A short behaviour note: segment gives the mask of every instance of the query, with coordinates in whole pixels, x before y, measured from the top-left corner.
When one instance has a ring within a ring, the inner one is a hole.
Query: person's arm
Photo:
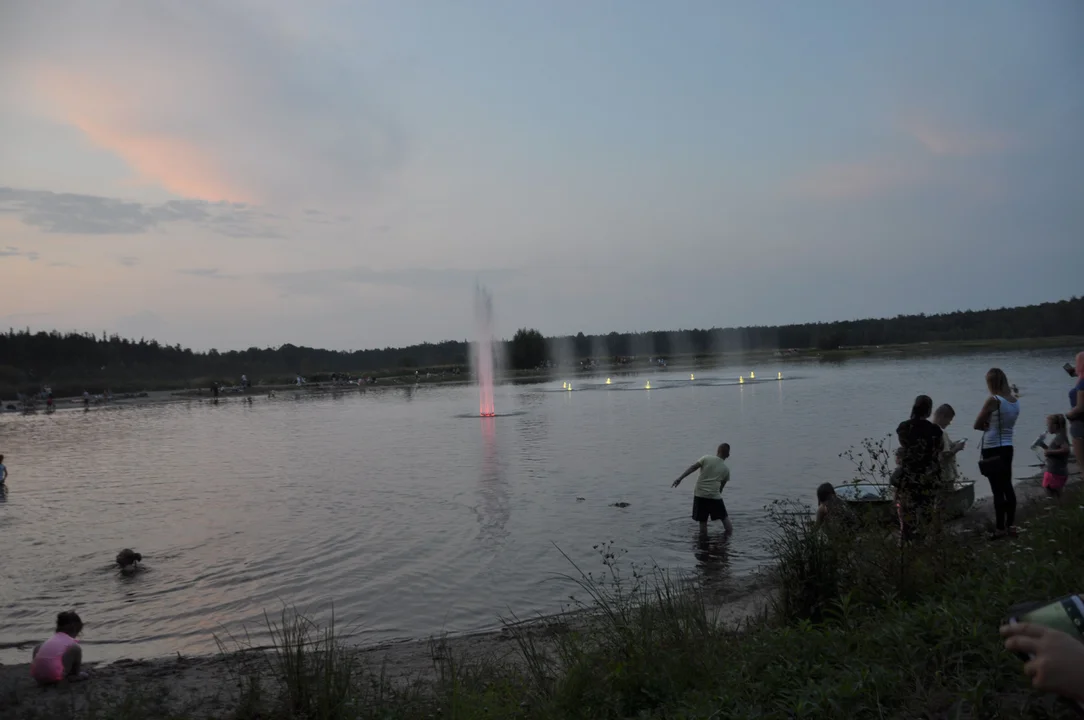
[[[904,421],[897,426],[897,437],[899,449],[906,447],[908,443],[906,437],[905,430],[908,422]],[[899,456],[897,450],[897,460]]]
[[[826,504],[820,504],[817,509],[815,523],[816,525],[820,525],[824,523],[828,515],[828,509]]]
[[[1077,390],[1077,401],[1075,406],[1066,413],[1066,418],[1070,420],[1078,420],[1084,417],[1084,390]]]
[[[989,429],[990,423],[990,419],[993,413],[998,407],[998,400],[994,397],[990,395],[987,399],[979,413],[973,426],[975,430],[985,431]]]
[[[1070,448],[1067,444],[1061,443],[1060,441],[1045,449],[1045,456],[1055,456],[1064,455],[1068,456],[1070,453]]]
[[[680,476],[672,483],[672,487],[677,487],[682,481],[684,479],[691,474],[700,470],[702,462],[698,461],[692,465]]]

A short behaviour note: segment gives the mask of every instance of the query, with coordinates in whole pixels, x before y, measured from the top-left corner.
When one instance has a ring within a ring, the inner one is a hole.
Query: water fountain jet
[[[480,285],[476,285],[475,296],[476,339],[474,360],[479,392],[479,416],[484,417],[492,417],[496,415],[494,405],[494,367],[492,321],[492,299],[490,293]]]

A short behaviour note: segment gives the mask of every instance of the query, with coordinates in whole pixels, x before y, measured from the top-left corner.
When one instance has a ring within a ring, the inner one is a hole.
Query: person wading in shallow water
[[[724,443],[719,445],[715,456],[707,455],[703,456],[672,483],[672,487],[676,487],[688,476],[695,472],[699,471],[694,491],[692,518],[700,523],[701,533],[706,534],[708,520],[722,520],[727,537],[734,531],[720,492],[730,478],[730,472],[725,462],[730,453],[730,444]]]

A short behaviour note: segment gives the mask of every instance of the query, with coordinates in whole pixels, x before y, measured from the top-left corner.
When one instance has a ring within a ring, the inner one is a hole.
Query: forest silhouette
[[[311,378],[336,373],[383,375],[448,368],[464,371],[469,353],[467,340],[417,344],[407,347],[342,351],[297,346],[288,343],[275,348],[201,352],[152,340],[82,333],[12,330],[0,335],[0,398],[38,391],[47,384],[59,395],[110,390],[118,392],[207,386],[211,382],[235,382],[243,372],[254,382],[287,382],[298,374]],[[1020,307],[793,325],[698,329],[593,335],[579,334],[544,338],[535,330],[521,329],[512,340],[504,341],[505,355],[517,370],[534,368],[553,356],[570,363],[592,357],[605,361],[636,355],[662,357],[790,349],[827,351],[850,347],[962,341],[987,341],[1084,335],[1084,297]]]

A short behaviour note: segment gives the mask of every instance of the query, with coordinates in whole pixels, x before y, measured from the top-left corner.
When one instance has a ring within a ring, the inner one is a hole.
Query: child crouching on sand
[[[74,611],[60,612],[57,617],[56,634],[34,649],[30,669],[31,677],[41,685],[52,685],[64,680],[75,681],[86,679],[87,674],[81,671],[82,650],[76,639],[84,626],[80,618]]]
[[[1068,460],[1071,447],[1067,435],[1067,424],[1065,416],[1058,414],[1047,416],[1046,420],[1048,433],[1054,436],[1044,450],[1046,463],[1042,486],[1050,495],[1059,496],[1068,479]]]

